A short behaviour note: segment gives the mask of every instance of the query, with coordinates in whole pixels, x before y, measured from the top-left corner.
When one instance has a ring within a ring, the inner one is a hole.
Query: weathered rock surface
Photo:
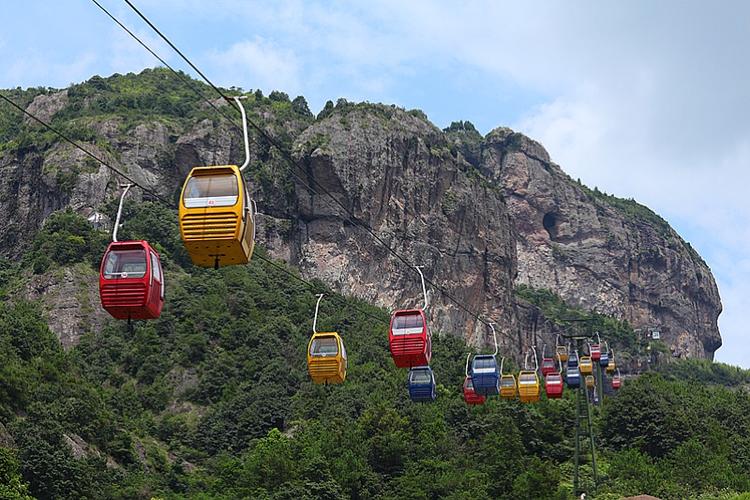
[[[449,153],[443,132],[427,122],[398,109],[381,106],[345,109],[319,121],[307,129],[296,141],[307,177],[316,181],[316,187],[330,192],[345,210],[325,195],[316,195],[297,184],[299,226],[294,238],[300,267],[304,274],[318,277],[345,293],[361,297],[390,309],[419,306],[422,302],[419,275],[384,246],[390,247],[409,263],[423,266],[426,277],[473,311],[498,320],[506,330],[512,326],[512,286],[516,268],[514,239],[511,222],[500,190],[472,172],[474,167]],[[446,296],[433,289],[429,315],[436,330],[479,339],[488,335],[486,326],[477,327],[475,319],[460,308]],[[320,136],[325,138],[322,145],[312,146]],[[374,232],[385,245],[379,244],[369,232]]]
[[[370,231],[410,263],[423,265],[426,277],[474,311],[496,320],[506,342],[520,348],[534,342],[530,325],[539,323],[532,308],[515,304],[512,288],[518,283],[553,290],[569,303],[627,320],[637,328],[658,327],[676,355],[710,357],[721,344],[716,320],[721,309],[717,288],[706,264],[668,225],[644,207],[596,194],[567,177],[539,144],[508,129],[496,129],[484,138],[470,127],[442,132],[421,116],[389,106],[341,103],[315,120],[307,116],[288,117],[280,126],[271,106],[255,115],[287,142],[300,166],[291,168],[264,140],[253,143],[248,173],[261,213],[257,237],[274,255],[300,267],[304,276],[320,278],[335,289],[390,308],[418,306],[422,300],[418,274],[374,239]],[[117,193],[118,176],[69,146],[57,143],[48,149],[0,150],[0,253],[18,257],[50,212],[70,205],[86,216]],[[237,128],[223,121],[204,119],[184,126],[175,120],[144,120],[123,133],[123,121],[110,115],[87,122],[99,139],[86,147],[171,200],[190,168],[198,165],[242,162],[242,141]],[[432,286],[430,314],[435,330],[462,336],[478,344],[491,340],[484,327]],[[82,330],[81,320],[65,313],[79,306],[76,292],[40,278],[29,289],[30,297],[43,297],[62,324],[52,326],[66,344],[73,344]],[[60,93],[35,98],[35,109],[50,116],[64,108],[67,96]],[[96,282],[91,280],[89,296],[95,296]]]
[[[662,338],[672,349],[675,356],[694,357],[710,357],[721,344],[717,321],[721,306],[718,290],[709,269],[700,257],[662,220],[647,209],[627,200],[608,201],[606,196],[593,192],[573,181],[556,165],[552,163],[541,145],[507,129],[497,129],[487,136],[481,168],[503,187],[509,209],[517,231],[518,273],[517,282],[554,291],[570,304],[623,319],[646,332],[653,328],[661,331]]]
[[[26,298],[32,300],[42,299],[47,315],[47,321],[51,331],[56,334],[65,349],[77,345],[81,335],[87,331],[94,331],[102,326],[107,316],[101,308],[98,293],[98,275],[85,264],[79,264],[74,267],[70,267],[32,277],[26,288]]]

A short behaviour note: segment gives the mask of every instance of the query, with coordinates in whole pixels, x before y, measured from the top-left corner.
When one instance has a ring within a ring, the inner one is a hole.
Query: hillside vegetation
[[[316,293],[326,288],[317,282],[314,290],[280,270],[254,258],[250,265],[211,270],[191,267],[180,244],[174,212],[157,204],[128,205],[122,238],[145,238],[157,243],[165,261],[168,299],[161,319],[128,325],[110,319],[104,328],[86,333],[78,346],[65,353],[47,326],[41,305],[17,299],[0,304],[0,419],[0,495],[4,498],[268,498],[570,498],[574,427],[572,398],[529,405],[493,399],[483,406],[468,408],[459,396],[467,348],[460,339],[435,332],[433,364],[440,386],[435,404],[414,404],[407,399],[405,371],[394,368],[387,349],[387,312],[329,292],[322,304],[320,326],[342,332],[350,358],[350,374],[344,386],[313,386],[305,372],[305,351],[311,328]],[[601,480],[598,499],[646,492],[668,498],[735,498],[735,493],[750,490],[749,396],[744,389],[726,388],[748,379],[746,372],[693,363],[671,365],[665,374],[652,373],[627,382],[616,397],[607,398],[594,420]],[[67,265],[93,274],[107,236],[91,229],[73,212],[59,212],[49,219],[22,266],[0,261],[0,291],[13,295],[33,273],[53,273]],[[593,497],[590,472],[582,479]]]

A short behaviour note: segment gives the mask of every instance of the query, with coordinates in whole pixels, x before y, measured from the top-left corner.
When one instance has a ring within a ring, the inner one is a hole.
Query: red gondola
[[[427,327],[425,312],[421,308],[412,310],[402,310],[394,312],[390,322],[389,335],[389,342],[391,354],[397,367],[402,368],[408,368],[428,365],[431,358],[431,336]]]
[[[546,395],[548,399],[558,399],[562,397],[564,384],[563,383],[563,379],[560,373],[555,370],[545,376],[545,389]]]
[[[463,386],[463,393],[464,401],[469,405],[481,405],[486,401],[486,397],[482,395],[477,394],[474,389],[471,376],[466,376]]]
[[[420,309],[399,310],[394,312],[391,319],[389,330],[389,345],[391,354],[395,364],[399,368],[409,368],[429,365],[431,358],[431,336],[427,326],[425,311],[428,306],[428,299],[423,275],[420,268],[416,267],[422,280],[422,286],[424,297],[424,307]]]
[[[595,361],[599,361],[601,357],[601,348],[600,344],[591,344],[590,347],[590,355],[592,360]]]
[[[622,385],[622,381],[620,376],[619,369],[618,370],[616,374],[612,379],[612,387],[614,390],[618,390],[621,386]]]
[[[159,317],[164,303],[165,286],[163,272],[158,253],[145,240],[117,242],[117,235],[124,198],[131,185],[127,185],[122,195],[113,233],[113,240],[109,245],[100,265],[99,290],[102,307],[116,319],[154,319]]]
[[[154,319],[159,317],[164,303],[164,280],[159,255],[146,241],[111,242],[100,266],[99,288],[102,307],[116,319]]]
[[[555,363],[553,358],[549,357],[544,357],[542,362],[541,369],[542,375],[546,377],[547,375],[556,371]]]
[[[593,344],[589,344],[589,350],[591,358],[595,362],[600,360],[602,351],[601,348],[601,342],[598,331],[596,334],[597,338],[597,343]]]

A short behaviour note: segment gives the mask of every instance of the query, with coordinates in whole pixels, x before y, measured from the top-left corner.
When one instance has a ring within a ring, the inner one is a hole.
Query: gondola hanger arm
[[[498,352],[498,346],[495,328],[493,322],[490,322],[489,325],[492,331],[495,348],[493,356],[497,356]]]
[[[424,276],[422,270],[421,271],[422,266],[414,266],[420,276],[424,299],[424,305],[422,311],[426,311],[429,305],[428,295],[427,293]]]
[[[236,104],[241,112],[243,131],[244,146],[245,156],[245,161],[239,169],[241,173],[249,164],[250,160],[250,156],[249,141],[247,123],[246,112],[241,100],[246,98],[246,96],[234,96],[233,99]]]
[[[116,219],[113,230],[112,239],[113,242],[118,242],[117,235],[120,224],[120,221],[125,197],[129,190],[134,184],[127,184],[119,186],[125,188],[121,196],[116,217]]]
[[[322,299],[324,296],[324,294],[318,294],[318,299],[316,305],[314,318],[313,325],[313,333],[317,335],[317,320],[319,309],[320,303]]]

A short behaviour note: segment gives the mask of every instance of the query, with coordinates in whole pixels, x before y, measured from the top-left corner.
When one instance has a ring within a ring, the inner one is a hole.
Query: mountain
[[[280,91],[265,97],[256,92],[247,103],[250,115],[293,155],[294,167],[261,136],[254,139],[248,176],[260,209],[259,240],[271,253],[342,293],[358,297],[388,309],[415,306],[422,301],[418,275],[385,247],[389,247],[410,263],[423,266],[427,278],[473,312],[498,322],[503,347],[520,357],[531,345],[551,344],[563,325],[517,294],[518,286],[550,291],[572,307],[612,317],[629,327],[628,344],[644,344],[643,334],[658,328],[665,350],[674,357],[712,358],[721,341],[716,320],[722,308],[716,284],[706,263],[664,220],[642,205],[592,190],[568,177],[537,142],[504,127],[482,137],[470,123],[456,122],[443,132],[430,123],[422,113],[385,105],[337,101],[314,118],[302,97],[291,100]],[[99,78],[59,91],[48,89],[15,90],[10,94],[42,118],[52,122],[151,189],[173,200],[188,170],[194,166],[243,161],[242,140],[234,109],[219,99],[211,103],[236,121],[226,120],[165,69]],[[0,252],[11,257],[24,251],[49,214],[68,206],[87,217],[116,196],[118,179],[112,172],[26,118],[22,124],[7,113],[0,136],[6,141],[0,153],[0,210],[9,216],[0,222]],[[437,330],[463,337],[478,346],[492,343],[488,329],[445,294],[432,289],[429,318]],[[71,318],[55,312],[53,330],[72,344],[85,327],[85,318]],[[36,298],[59,285],[46,282],[29,293]],[[76,309],[70,304],[51,304],[54,310]],[[633,360],[633,370],[643,366],[642,360]]]

